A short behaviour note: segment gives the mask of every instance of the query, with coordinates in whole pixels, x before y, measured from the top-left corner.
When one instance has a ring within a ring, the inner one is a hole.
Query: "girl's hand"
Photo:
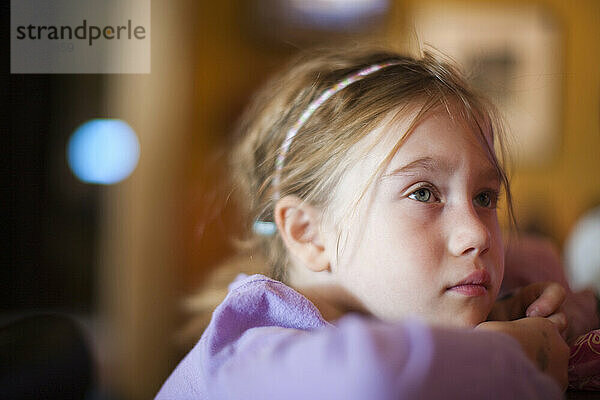
[[[507,298],[497,301],[494,305],[488,317],[488,321],[510,321],[526,317],[547,317],[556,324],[560,332],[565,332],[567,327],[567,319],[561,308],[566,298],[567,291],[559,284],[555,282],[538,282],[518,289],[513,295]]]
[[[559,333],[558,327],[550,318],[530,317],[511,321],[489,321],[479,324],[475,329],[483,329],[493,331],[502,332],[511,336],[519,342],[528,358],[537,366],[539,370],[553,378],[560,386],[565,391],[568,384],[568,376],[567,372],[569,353],[569,348]]]
[[[547,239],[527,235],[508,241],[506,245],[505,272],[501,292],[512,292],[515,288],[524,287],[532,282],[554,281],[558,283],[567,290],[566,300],[560,307],[560,312],[566,314],[568,321],[568,327],[565,336],[568,343],[572,343],[578,336],[600,327],[600,323],[596,299],[593,292],[587,291],[571,292],[565,274],[561,256],[556,245]],[[520,318],[524,315],[516,316],[514,314],[525,314],[532,304],[524,306],[519,313],[520,306],[501,300],[495,307],[488,319],[505,320]]]

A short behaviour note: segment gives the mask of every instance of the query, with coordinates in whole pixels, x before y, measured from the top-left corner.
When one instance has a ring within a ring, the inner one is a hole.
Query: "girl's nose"
[[[455,256],[470,255],[476,256],[481,255],[488,251],[491,243],[491,235],[488,228],[481,219],[472,205],[470,206],[465,206],[455,210],[451,214],[447,220],[449,232],[448,246],[450,253]]]

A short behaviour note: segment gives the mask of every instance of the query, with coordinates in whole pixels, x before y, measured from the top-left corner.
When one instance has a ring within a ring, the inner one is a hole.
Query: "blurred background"
[[[512,182],[516,213],[521,229],[549,236],[563,250],[578,220],[600,203],[600,3],[596,0],[483,0],[298,0],[152,1],[151,74],[116,75],[45,75],[9,74],[9,52],[4,52],[1,82],[2,108],[3,163],[6,173],[2,204],[2,264],[0,324],[44,311],[71,317],[82,332],[91,353],[90,399],[150,399],[193,343],[177,341],[177,334],[189,316],[182,311],[182,301],[204,283],[214,268],[235,254],[230,238],[240,229],[240,218],[234,206],[225,202],[228,193],[226,156],[236,120],[258,86],[296,51],[315,45],[368,41],[400,49],[416,42],[428,43],[455,59],[468,73],[475,84],[491,96],[504,111],[513,134]],[[10,26],[10,9],[6,1],[1,7],[2,27]],[[106,165],[88,162],[92,154],[105,154]],[[9,49],[7,30],[2,28],[4,49]],[[591,251],[598,252],[597,241],[592,241]]]

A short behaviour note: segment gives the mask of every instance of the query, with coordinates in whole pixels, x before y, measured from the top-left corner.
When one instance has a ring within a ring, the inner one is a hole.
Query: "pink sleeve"
[[[277,399],[391,399],[408,398],[431,399],[496,398],[559,399],[563,396],[557,384],[537,370],[527,359],[514,339],[498,333],[465,330],[433,329],[417,321],[409,321],[399,325],[390,325],[354,316],[349,316],[342,319],[337,327],[327,327],[311,331],[306,331],[276,327],[253,328],[245,332],[237,342],[216,352],[203,363],[209,398]]]

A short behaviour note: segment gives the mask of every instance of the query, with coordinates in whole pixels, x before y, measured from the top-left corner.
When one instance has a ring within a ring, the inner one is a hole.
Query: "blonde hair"
[[[239,142],[233,151],[231,159],[234,182],[240,199],[239,204],[246,207],[248,237],[252,246],[257,247],[267,259],[273,278],[286,281],[287,254],[280,235],[257,235],[251,230],[255,220],[272,221],[275,204],[273,180],[277,155],[287,132],[298,120],[308,105],[324,91],[347,76],[373,64],[392,62],[396,64],[384,68],[345,88],[322,104],[306,122],[293,140],[285,159],[278,189],[281,196],[294,195],[315,206],[326,207],[338,182],[354,160],[349,156],[351,148],[395,112],[394,118],[407,117],[406,110],[416,108],[418,112],[407,131],[379,167],[378,172],[388,163],[416,125],[434,108],[443,107],[452,118],[463,120],[473,125],[481,136],[481,141],[504,187],[510,219],[514,222],[508,177],[486,136],[491,134],[496,141],[502,154],[501,159],[505,158],[503,125],[496,109],[469,86],[459,71],[449,62],[429,52],[416,56],[401,55],[390,51],[367,49],[351,50],[344,49],[304,52],[291,61],[284,71],[267,83],[255,97],[243,116],[237,133]]]

